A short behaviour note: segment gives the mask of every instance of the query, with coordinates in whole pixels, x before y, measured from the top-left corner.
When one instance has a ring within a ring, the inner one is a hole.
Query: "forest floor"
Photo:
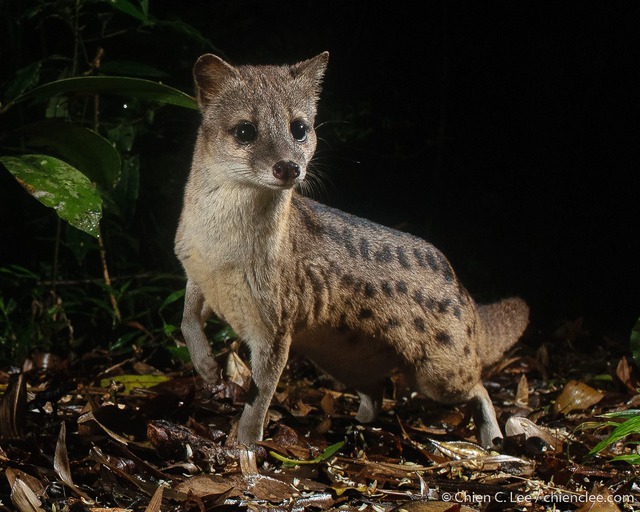
[[[163,349],[130,351],[121,353],[92,352],[70,362],[48,353],[29,359],[20,374],[0,373],[0,383],[5,391],[0,404],[0,510],[39,511],[171,510],[176,511],[268,510],[445,511],[515,510],[522,511],[605,511],[640,510],[638,410],[640,406],[638,373],[628,357],[628,338],[585,332],[581,319],[563,324],[554,334],[531,333],[485,379],[501,424],[507,434],[500,452],[487,452],[477,445],[467,406],[440,406],[408,392],[401,374],[390,379],[382,415],[373,425],[359,425],[354,419],[358,401],[352,390],[342,389],[303,359],[293,355],[273,401],[264,442],[247,448],[233,445],[234,431],[250,383],[245,352],[234,343],[218,355],[227,377],[216,389],[206,389],[188,364],[175,362]],[[598,454],[589,453],[614,432],[621,434]],[[617,425],[634,418],[635,429],[625,432]],[[605,413],[620,413],[619,417],[602,417]]]

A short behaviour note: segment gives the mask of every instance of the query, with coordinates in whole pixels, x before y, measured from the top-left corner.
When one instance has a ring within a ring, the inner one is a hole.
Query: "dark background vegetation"
[[[535,328],[552,329],[559,321],[583,316],[593,328],[627,334],[640,312],[638,172],[640,168],[639,120],[640,4],[633,2],[500,2],[452,1],[419,2],[257,1],[238,0],[173,2],[151,0],[150,10],[158,19],[181,19],[200,31],[214,47],[164,28],[141,29],[86,43],[89,61],[99,46],[105,49],[104,61],[123,59],[147,63],[168,73],[161,81],[192,93],[191,66],[200,53],[216,51],[233,63],[292,63],[329,49],[331,56],[317,119],[320,139],[314,169],[322,174],[324,186],[315,196],[325,203],[425,237],[443,250],[475,297],[482,301],[517,293],[531,303]],[[141,157],[140,196],[130,216],[105,220],[107,252],[113,275],[181,274],[171,247],[198,120],[196,113],[175,107],[157,109],[151,129],[136,138],[134,150]],[[9,173],[0,168],[0,265],[18,264],[44,276],[51,268],[56,224],[52,214],[26,194]],[[70,54],[73,39],[62,20],[22,17],[30,2],[1,0],[0,86],[7,85],[16,70],[45,55]],[[60,275],[67,278],[102,275],[96,257],[79,264],[63,249]],[[0,128],[5,134],[22,114],[14,111],[0,118]],[[183,284],[177,279],[156,293],[162,298]],[[128,24],[126,14],[114,13],[111,24]],[[20,294],[14,283],[5,283],[4,294]],[[85,19],[87,29],[99,34],[96,20]],[[109,330],[101,329],[94,339],[110,338]]]

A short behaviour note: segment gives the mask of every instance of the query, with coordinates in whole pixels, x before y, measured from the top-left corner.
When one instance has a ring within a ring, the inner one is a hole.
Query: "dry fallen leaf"
[[[529,439],[535,437],[540,438],[548,447],[554,451],[558,451],[562,448],[564,436],[557,431],[552,431],[549,429],[540,427],[527,418],[514,416],[508,419],[505,426],[505,432],[507,436],[524,435],[525,439]]]
[[[522,375],[518,383],[515,400],[516,405],[523,407],[527,407],[529,404],[529,392],[528,381],[525,374]]]
[[[89,502],[92,502],[91,498],[84,492],[75,485],[72,479],[69,460],[66,445],[66,426],[64,422],[62,422],[55,451],[54,462],[54,469],[61,480],[64,483],[77,494]]]
[[[604,396],[604,393],[593,388],[584,383],[573,380],[571,380],[566,385],[554,403],[554,411],[558,413],[568,414],[570,412],[576,410],[584,410],[600,402]]]
[[[11,501],[20,512],[44,512],[40,498],[45,495],[45,489],[40,480],[28,474],[16,469],[8,468],[5,473],[11,489]]]

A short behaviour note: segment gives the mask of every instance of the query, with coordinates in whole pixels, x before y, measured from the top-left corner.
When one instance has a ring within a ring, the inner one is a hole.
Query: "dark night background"
[[[442,249],[474,296],[483,301],[514,293],[530,301],[537,325],[552,326],[563,319],[584,316],[588,325],[627,334],[640,314],[639,221],[640,120],[638,67],[640,63],[640,4],[633,2],[347,2],[325,1],[268,2],[236,1],[150,2],[155,17],[178,16],[199,29],[233,63],[292,63],[328,49],[331,55],[317,120],[319,141],[315,168],[323,174],[324,190],[316,198],[350,212],[421,235]],[[176,224],[198,117],[167,106],[156,121],[172,134],[160,147],[147,139],[146,172],[137,216],[153,210],[159,234],[140,229],[139,236],[158,236],[167,252],[148,255],[149,267],[180,270],[172,256],[171,237]],[[23,215],[21,190],[5,172],[0,178],[0,212],[5,220],[0,248],[10,262],[30,259],[35,246]],[[172,46],[169,32],[160,45],[150,37],[148,46],[105,46],[107,56],[145,60],[162,69],[166,50],[183,62],[166,82],[191,92],[189,67],[203,49],[193,45]],[[173,165],[172,174],[153,174],[160,161]]]

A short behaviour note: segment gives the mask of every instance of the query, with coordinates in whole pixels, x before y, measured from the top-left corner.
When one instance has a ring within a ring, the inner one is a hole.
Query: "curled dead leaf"
[[[54,469],[64,484],[88,502],[92,502],[91,498],[74,484],[71,474],[70,465],[66,445],[66,426],[64,421],[61,426],[56,446],[54,460]]]

